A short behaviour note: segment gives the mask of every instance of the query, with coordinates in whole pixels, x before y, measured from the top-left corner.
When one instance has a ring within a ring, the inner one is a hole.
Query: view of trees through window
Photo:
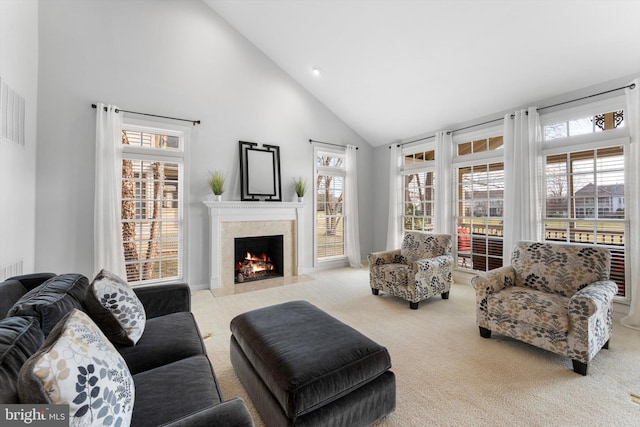
[[[403,180],[404,195],[403,197],[404,203],[403,226],[404,230],[433,231],[434,200],[435,196],[434,183],[434,172],[421,172],[404,175]]]
[[[403,155],[403,199],[402,224],[403,230],[408,231],[415,230],[429,232],[433,231],[434,224],[435,182],[434,162],[435,160],[435,150],[423,150],[418,152],[410,152]]]
[[[319,171],[316,180],[316,246],[318,259],[345,256],[344,203],[344,156],[322,153],[316,157],[316,165]]]
[[[122,232],[127,277],[127,281],[135,283],[158,279],[178,278],[181,272],[180,249],[181,228],[180,223],[180,163],[172,161],[165,161],[154,159],[141,159],[124,152],[122,163]],[[176,150],[179,145],[179,137],[126,130],[122,131],[122,144],[128,146],[164,149],[171,151]]]

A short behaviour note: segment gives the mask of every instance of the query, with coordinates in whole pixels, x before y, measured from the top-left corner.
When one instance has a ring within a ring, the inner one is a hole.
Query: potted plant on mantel
[[[221,197],[225,190],[224,186],[225,182],[225,176],[219,169],[214,171],[209,171],[209,180],[208,180],[211,190],[215,196],[215,201],[221,201]]]
[[[294,178],[294,186],[296,194],[298,198],[298,202],[303,202],[303,198],[307,190],[307,184],[306,179],[305,179],[301,177],[296,177],[298,178]]]

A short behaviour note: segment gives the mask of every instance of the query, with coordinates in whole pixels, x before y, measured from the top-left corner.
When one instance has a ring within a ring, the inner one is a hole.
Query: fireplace
[[[283,235],[274,235],[272,236],[242,237],[236,237],[234,240],[234,251],[235,255],[234,270],[234,282],[239,283],[283,276]]]
[[[303,246],[301,239],[303,235],[302,220],[303,204],[299,202],[257,202],[235,201],[207,201],[202,202],[207,206],[209,214],[210,243],[209,250],[210,280],[209,285],[210,289],[225,288],[232,292],[236,287],[234,269],[235,263],[235,238],[283,235],[283,261],[280,267],[284,278],[298,275],[300,270],[299,262],[300,258],[299,252]]]

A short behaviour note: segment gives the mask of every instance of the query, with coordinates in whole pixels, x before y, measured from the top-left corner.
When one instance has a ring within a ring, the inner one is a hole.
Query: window
[[[503,136],[501,128],[493,128],[466,136],[462,135],[455,138],[457,156],[455,160],[457,181],[456,190],[457,210],[456,214],[457,264],[459,268],[486,271],[503,266],[503,235],[504,189]]]
[[[344,193],[346,174],[344,163],[345,153],[316,151],[316,258],[321,261],[345,256],[345,234]]]
[[[122,134],[123,153],[122,168],[122,231],[127,281],[136,284],[183,278],[184,202],[183,198],[184,178],[184,132],[168,129],[160,129],[124,123]]]
[[[618,284],[618,296],[624,298],[628,295],[626,289],[625,244],[629,226],[625,213],[625,153],[628,139],[613,130],[624,127],[624,110],[616,109],[614,113],[593,114],[588,121],[582,118],[565,120],[568,131],[565,139],[548,138],[547,128],[552,125],[545,125],[545,139],[549,141],[544,147],[546,200],[544,215],[545,240],[593,244],[608,248],[612,254],[611,267],[611,279]],[[584,124],[584,133],[571,133],[571,122],[580,122]],[[589,133],[602,132],[586,139],[584,134],[589,128]],[[557,123],[552,117],[545,120],[555,127]]]
[[[408,151],[403,154],[403,163],[402,167],[403,183],[403,207],[402,216],[403,232],[414,230],[428,232],[432,232],[434,225],[434,216],[435,188],[434,184],[435,172],[435,150],[426,148],[416,152],[414,147],[412,151]]]
[[[544,137],[546,141],[580,135],[604,131],[624,127],[624,110],[615,111],[587,116],[548,124],[544,128]]]

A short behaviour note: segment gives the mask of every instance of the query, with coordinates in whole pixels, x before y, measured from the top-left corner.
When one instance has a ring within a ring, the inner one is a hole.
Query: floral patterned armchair
[[[552,243],[520,242],[513,247],[512,264],[477,275],[471,281],[475,289],[477,302],[476,312],[480,335],[485,338],[490,338],[492,332],[508,336],[572,359],[574,372],[586,376],[588,364],[601,348],[607,349],[612,332],[612,303],[618,287],[609,277],[611,254],[606,248],[583,245]]]
[[[441,295],[443,299],[448,299],[450,288],[452,283],[453,261],[452,250],[453,236],[445,234],[431,234],[415,232],[406,232],[403,240],[401,249],[372,253],[368,255],[371,288],[374,295],[378,295],[380,290],[409,301],[411,309],[418,309],[419,302],[435,295]]]

